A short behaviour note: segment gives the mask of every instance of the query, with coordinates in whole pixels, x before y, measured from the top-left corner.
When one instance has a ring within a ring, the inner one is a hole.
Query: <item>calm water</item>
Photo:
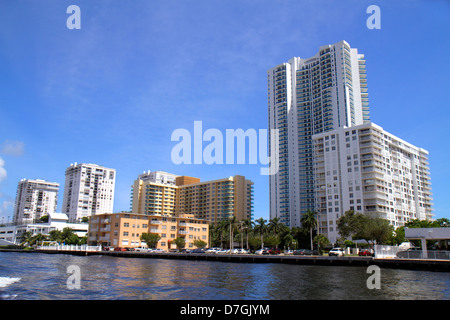
[[[256,299],[260,300],[349,299],[417,299],[450,300],[450,273],[381,269],[381,289],[368,289],[366,283],[369,276],[365,267],[307,266],[276,264],[262,264],[154,259],[123,258],[106,256],[81,256],[28,253],[0,252],[0,298],[5,299],[28,300],[82,299],[93,300],[115,299],[194,300],[211,300]],[[72,265],[78,266],[81,272],[80,289],[68,289],[67,284],[68,275],[67,268]]]

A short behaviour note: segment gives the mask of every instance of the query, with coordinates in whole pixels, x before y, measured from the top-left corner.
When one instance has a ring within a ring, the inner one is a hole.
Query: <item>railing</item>
[[[99,246],[78,245],[52,245],[48,246],[39,246],[35,249],[40,250],[47,250],[66,251],[101,251],[103,247]]]
[[[450,251],[428,250],[426,251],[413,249],[407,250],[401,249],[397,246],[392,246],[376,245],[374,246],[375,252],[375,258],[384,258],[407,259],[418,259],[441,260],[450,260]]]
[[[445,251],[429,250],[425,251],[421,250],[406,250],[408,251],[403,251],[398,253],[397,256],[398,258],[415,259],[422,259],[441,260],[450,260],[450,251]]]

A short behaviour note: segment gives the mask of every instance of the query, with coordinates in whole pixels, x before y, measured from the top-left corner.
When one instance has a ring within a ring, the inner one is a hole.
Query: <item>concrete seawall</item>
[[[376,259],[372,257],[360,257],[348,256],[340,257],[318,256],[268,255],[240,254],[207,254],[185,253],[153,253],[122,251],[68,251],[46,250],[38,250],[0,249],[1,253],[6,251],[25,252],[34,252],[52,254],[67,254],[84,256],[97,255],[130,258],[142,258],[188,260],[225,262],[246,263],[278,263],[304,265],[339,266],[362,266],[377,265],[382,268],[390,268],[429,271],[450,272],[450,260],[403,259]]]

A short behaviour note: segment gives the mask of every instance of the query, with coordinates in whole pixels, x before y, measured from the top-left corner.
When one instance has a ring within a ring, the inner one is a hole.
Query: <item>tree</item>
[[[140,237],[140,240],[145,242],[149,248],[156,248],[156,246],[158,242],[161,238],[159,234],[149,233],[142,233]]]
[[[267,229],[269,232],[273,232],[275,237],[278,239],[278,234],[287,231],[287,228],[283,223],[282,224],[277,216],[269,221],[269,224],[267,225]],[[280,239],[277,243],[276,247],[278,248],[278,244],[282,241]]]
[[[294,238],[293,234],[290,232],[289,232],[285,234],[282,240],[284,247],[286,247],[289,249],[297,249],[297,242]]]
[[[72,228],[66,227],[62,229],[61,236],[61,241],[65,243],[66,244],[77,244],[77,242],[74,236],[74,235],[78,238],[74,232]]]
[[[236,228],[236,218],[237,217],[233,216],[226,220],[226,225],[229,229],[229,233],[230,249],[234,249],[233,248],[234,232]]]
[[[62,240],[62,232],[59,230],[51,230],[49,233],[49,239],[50,241],[54,241],[61,242]]]
[[[253,228],[254,224],[251,220],[252,219],[245,219],[241,221],[242,223],[242,227],[244,231],[245,229],[246,239],[246,247],[248,251],[249,249],[249,230],[251,230]]]
[[[339,231],[339,233],[342,237],[347,238],[351,237],[355,234],[357,233],[358,229],[358,218],[360,214],[356,214],[353,210],[349,210],[344,213],[344,215],[339,218],[337,222],[337,227]]]
[[[380,244],[384,243],[392,237],[393,231],[393,226],[389,224],[389,221],[381,218],[376,217],[364,216],[364,222],[362,225],[361,231],[358,234],[360,239],[364,239],[370,244],[372,248],[375,243]]]
[[[318,246],[318,251],[320,255],[321,252],[321,248],[325,247],[326,246],[330,243],[329,239],[324,235],[323,234],[319,234],[315,236],[313,240]]]
[[[193,242],[196,247],[201,249],[206,247],[207,243],[204,241],[199,239],[195,239],[197,240],[193,240],[195,241]]]
[[[266,220],[261,217],[255,222],[257,223],[254,229],[254,231],[260,234],[261,245],[261,249],[263,249],[264,245],[263,235],[267,230],[267,223],[266,225],[267,220]]]
[[[315,211],[307,210],[303,216],[302,215],[301,222],[302,226],[306,229],[309,229],[310,238],[311,250],[313,250],[313,228],[315,228],[317,224],[316,214],[318,214]]]
[[[173,240],[173,241],[176,245],[178,249],[179,250],[183,249],[185,247],[186,243],[185,239],[182,237],[178,237]]]
[[[22,236],[24,240],[21,244],[21,246],[24,246],[26,244],[30,246],[32,245],[33,235],[34,234],[30,231],[25,231],[27,232],[24,232]]]
[[[382,244],[393,238],[393,228],[389,223],[389,221],[375,216],[371,216],[355,212],[351,210],[344,213],[344,216],[338,219],[337,225],[340,235],[345,238],[358,239],[364,239],[373,247],[374,243]]]
[[[223,237],[224,233],[227,229],[228,223],[226,220],[220,220],[216,225],[214,229],[216,233],[218,233],[220,236],[220,247],[223,248]]]
[[[31,238],[33,244],[41,242],[47,239],[48,238],[47,236],[40,233],[39,233],[35,235]]]

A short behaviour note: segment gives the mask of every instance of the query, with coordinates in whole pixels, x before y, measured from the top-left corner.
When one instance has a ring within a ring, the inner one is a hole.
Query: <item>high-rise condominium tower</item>
[[[116,170],[93,164],[79,164],[75,163],[70,165],[66,170],[65,177],[65,182],[62,212],[67,214],[70,221],[77,221],[84,217],[88,217],[96,214],[113,213],[114,194]]]
[[[22,179],[18,184],[13,219],[14,223],[32,223],[34,220],[39,219],[43,216],[56,212],[59,184],[54,182],[48,182],[43,180],[39,180]]]
[[[295,57],[284,63],[276,66],[268,71],[268,99],[269,129],[279,129],[279,170],[277,174],[270,176],[270,218],[278,217],[285,225],[292,227],[301,225],[300,220],[302,216],[308,209],[314,210],[314,193],[312,139],[313,135],[346,126],[360,125],[370,120],[364,56],[346,42],[342,41],[335,44],[320,47],[319,52],[312,57],[306,59]]]
[[[319,226],[319,234],[326,234],[331,243],[335,243],[339,236],[337,226],[337,220],[348,210],[374,216],[388,220],[396,228],[402,226],[406,223],[415,219],[432,220],[432,200],[430,171],[428,165],[428,152],[409,143],[387,132],[381,127],[372,123],[366,123],[362,125],[341,128],[313,136],[314,160],[315,210],[318,214]]]

